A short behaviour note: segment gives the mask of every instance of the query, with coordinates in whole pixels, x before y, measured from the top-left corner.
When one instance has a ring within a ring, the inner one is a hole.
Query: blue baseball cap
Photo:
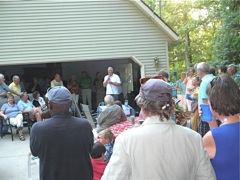
[[[72,101],[72,97],[70,91],[66,88],[62,86],[56,86],[49,90],[49,93],[48,91],[47,96],[48,100],[56,104],[61,104],[63,105],[68,104]]]
[[[144,83],[140,88],[140,92],[139,93],[136,97],[135,100],[140,97],[141,97],[147,100],[152,101],[168,102],[169,101],[172,99],[172,88],[169,84],[164,81],[160,79],[150,79]],[[170,94],[168,96],[164,95],[166,94]]]

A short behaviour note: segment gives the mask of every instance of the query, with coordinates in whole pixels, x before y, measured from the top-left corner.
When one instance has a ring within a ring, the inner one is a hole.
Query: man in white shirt
[[[106,95],[112,95],[114,99],[114,100],[118,100],[119,89],[118,86],[121,86],[121,82],[119,77],[118,75],[113,73],[113,69],[112,67],[108,67],[108,76],[107,74],[104,78],[103,86],[106,87]]]
[[[137,128],[133,128],[124,132],[117,137],[115,143],[112,156],[106,168],[102,177],[102,180],[122,179],[127,180],[152,180],[163,179],[174,180],[178,179],[185,180],[190,180],[194,179],[203,180],[214,180],[216,179],[214,171],[209,159],[206,151],[204,150],[201,136],[197,133],[188,128],[177,125],[171,118],[175,106],[172,97],[172,87],[162,80],[156,79],[150,79],[141,86],[140,93],[135,99],[137,103],[140,107],[144,117],[146,118],[142,125]]]

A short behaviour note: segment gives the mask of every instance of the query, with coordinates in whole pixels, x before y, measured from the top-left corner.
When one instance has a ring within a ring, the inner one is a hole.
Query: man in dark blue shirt
[[[73,118],[69,112],[69,109],[72,101],[71,94],[65,87],[53,87],[48,93],[49,105],[50,112],[52,117],[42,122],[38,122],[34,124],[31,131],[30,144],[31,151],[33,156],[38,156],[40,160],[40,180],[64,180],[66,179],[71,180],[81,179],[86,180],[93,180],[93,172],[89,154],[91,151],[93,144],[93,137],[91,125],[89,123],[86,119]]]

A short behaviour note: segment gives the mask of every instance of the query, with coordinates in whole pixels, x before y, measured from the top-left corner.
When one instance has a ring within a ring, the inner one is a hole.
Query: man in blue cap
[[[91,151],[93,144],[93,137],[91,125],[89,123],[86,119],[80,119],[72,116],[69,110],[70,106],[71,108],[72,100],[71,94],[68,89],[62,86],[58,86],[52,88],[48,93],[49,104],[49,108],[51,116],[52,117],[42,122],[38,122],[34,124],[31,131],[30,144],[31,151],[33,156],[38,156],[40,160],[40,180],[66,179],[70,180],[81,179],[88,180],[93,179],[93,172],[89,154]]]

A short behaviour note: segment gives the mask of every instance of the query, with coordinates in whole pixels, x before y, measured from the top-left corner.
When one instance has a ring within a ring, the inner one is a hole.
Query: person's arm
[[[121,115],[120,122],[126,121],[127,119],[127,118],[123,110],[121,108]]]
[[[7,94],[7,92],[2,92],[1,94],[0,92],[0,96],[6,96]]]
[[[106,87],[109,81],[110,81],[110,77],[109,76],[105,76],[104,78],[103,87]]]
[[[34,111],[34,109],[27,110],[23,110],[26,108],[24,106],[20,101],[17,105],[19,109],[22,113],[29,113]]]
[[[108,110],[106,109],[100,113],[97,119],[98,124],[101,126],[105,121],[108,115]]]
[[[213,137],[211,131],[210,131],[206,133],[203,138],[203,142],[204,148],[208,153],[209,158],[212,159],[215,157],[216,151],[216,145]]]
[[[210,129],[217,128],[218,126],[218,124],[215,117],[213,115],[212,117],[212,121],[208,122]],[[200,105],[199,107],[199,117],[203,116],[202,115],[202,110]],[[206,102],[205,100],[204,102]]]
[[[11,92],[11,93],[19,96],[21,95],[16,92],[12,90],[11,89],[11,83],[8,87],[5,83],[3,86],[3,88],[6,92],[7,90],[6,95],[8,91],[9,92]]]
[[[33,83],[33,88],[32,86],[31,91],[32,93],[36,91],[38,83],[39,82],[35,81]]]
[[[199,160],[195,163],[197,163],[197,168],[196,175],[194,179],[203,180],[216,180],[216,176],[213,168],[209,159],[207,151],[204,150],[202,139],[200,135],[198,133],[198,142],[201,144],[195,145],[199,148],[198,149],[196,153],[198,158],[196,159]]]
[[[34,124],[31,129],[30,142],[30,146],[31,152],[33,156],[38,156],[39,154],[39,150],[40,146],[38,138],[39,136],[38,130],[39,131],[37,126],[36,128],[36,124]]]
[[[188,80],[188,77],[186,77],[183,82],[185,84],[187,84]]]
[[[113,84],[115,86],[121,86],[122,84],[120,79],[118,75],[116,75],[116,80],[114,82],[110,82],[110,84]]]
[[[118,179],[130,179],[131,169],[130,160],[126,152],[125,151],[125,145],[122,138],[124,138],[120,135],[119,135],[116,140],[115,144],[114,145],[113,153],[109,162],[107,166],[101,179],[101,180]]]
[[[10,90],[11,93],[16,95],[19,96],[20,96],[20,94],[12,90]]]
[[[109,83],[112,84],[116,86],[121,86],[121,83],[115,82],[113,82]]]
[[[7,117],[3,112],[2,109],[0,112],[0,116],[2,116],[6,121]]]

